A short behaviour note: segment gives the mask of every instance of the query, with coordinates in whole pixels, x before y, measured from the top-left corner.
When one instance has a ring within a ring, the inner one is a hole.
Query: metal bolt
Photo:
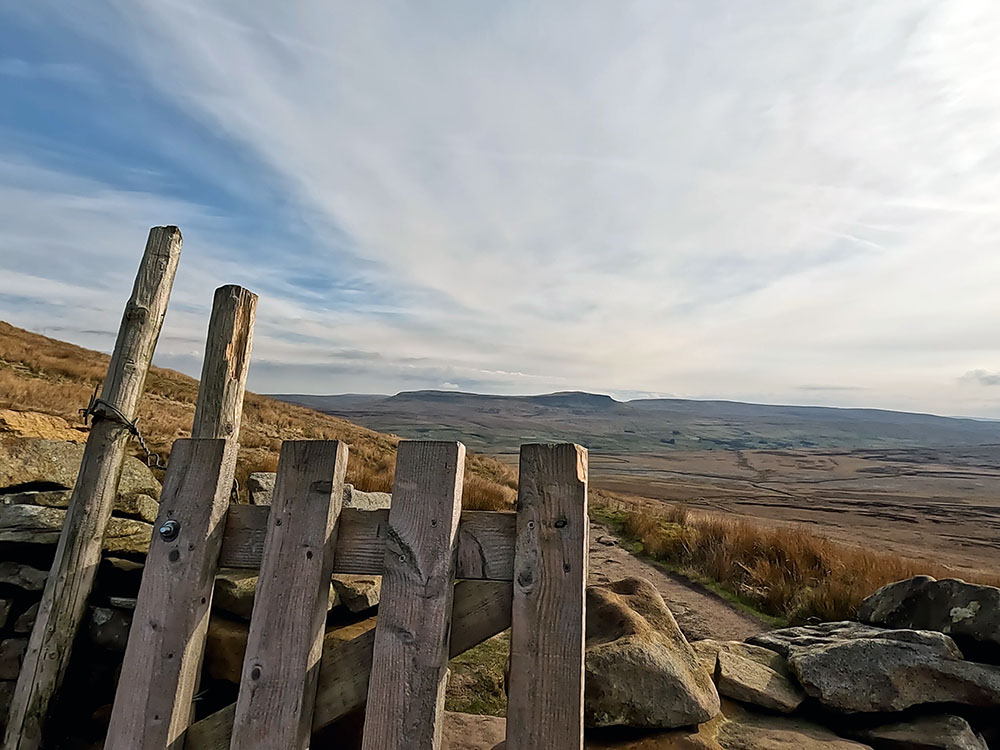
[[[161,537],[164,541],[169,542],[173,541],[178,537],[180,530],[180,523],[172,519],[166,521],[158,530]]]

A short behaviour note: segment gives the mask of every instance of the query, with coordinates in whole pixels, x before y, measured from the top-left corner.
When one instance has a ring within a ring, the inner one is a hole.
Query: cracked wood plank
[[[527,445],[521,447],[513,599],[507,737],[507,750],[583,750],[583,698],[585,591],[587,572],[587,450],[575,444]]]
[[[402,441],[398,449],[392,502],[387,529],[382,584],[363,738],[363,750],[436,750],[440,749],[444,706],[465,459],[465,446],[458,442]]]

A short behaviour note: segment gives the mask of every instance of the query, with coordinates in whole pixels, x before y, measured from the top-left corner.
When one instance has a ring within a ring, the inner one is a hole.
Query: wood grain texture
[[[321,656],[336,538],[336,525],[343,499],[343,482],[348,459],[347,444],[330,441],[285,441],[281,450],[262,566],[258,580],[230,746],[235,750],[258,747],[279,750],[305,750],[308,746]]]
[[[93,584],[130,434],[122,425],[108,419],[97,419],[91,430],[58,544],[8,714],[3,750],[36,750],[43,742],[44,723],[50,702],[61,683]],[[174,226],[151,228],[130,299],[127,304],[100,398],[118,408],[129,420],[134,419],[167,306],[182,247],[181,232]]]
[[[325,639],[313,717],[313,730],[317,731],[365,705],[373,657],[375,617],[358,624],[359,633],[349,641],[332,638],[328,635]],[[460,581],[455,586],[450,654],[454,657],[509,628],[511,620],[512,587],[510,583],[491,581]],[[186,738],[185,750],[229,750],[235,703],[191,725]]]
[[[231,438],[238,439],[242,416],[246,379],[251,357],[255,314],[258,300],[257,295],[239,286],[227,285],[216,289],[209,326],[192,432],[192,438]]]
[[[459,525],[457,577],[461,579],[496,580],[512,581],[513,573],[516,518],[515,513],[484,511],[463,511]],[[384,567],[389,514],[388,510],[367,511],[345,508],[341,512],[334,574],[381,575]],[[227,520],[223,546],[220,555],[220,567],[256,569],[260,566],[266,532],[269,506],[231,506]]]
[[[507,750],[581,750],[583,746],[583,697],[585,594],[587,571],[587,451],[578,445],[526,445],[521,447],[513,598],[507,736]]]
[[[402,441],[398,447],[392,503],[389,516],[379,609],[363,736],[363,750],[439,750],[441,742],[451,623],[466,448],[461,443],[432,441]]]
[[[172,448],[170,464],[165,478],[156,529],[170,519],[180,523],[178,536],[169,542],[154,532],[145,567],[104,750],[163,750],[183,747],[183,735],[187,729],[205,642],[218,555],[235,465],[235,453],[227,448],[227,440],[178,440]]]

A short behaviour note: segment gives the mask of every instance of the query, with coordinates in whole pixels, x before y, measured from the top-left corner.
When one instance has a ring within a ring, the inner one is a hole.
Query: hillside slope
[[[348,479],[362,490],[391,490],[397,437],[362,427],[345,420],[247,391],[245,403],[237,472],[241,485],[251,471],[275,471],[282,439],[339,439],[351,444]],[[61,417],[73,424],[80,424],[79,410],[86,406],[92,393],[105,377],[109,356],[0,322],[0,408],[39,412]],[[139,426],[153,450],[166,455],[175,439],[188,436],[193,419],[198,380],[172,370],[152,367],[139,411]],[[465,499],[467,507],[497,508],[512,504],[516,482],[513,470],[494,459],[470,454],[467,464]],[[133,443],[136,455],[142,454]]]

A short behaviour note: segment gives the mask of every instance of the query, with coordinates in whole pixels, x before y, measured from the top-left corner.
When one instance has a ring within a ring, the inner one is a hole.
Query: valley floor
[[[681,451],[658,454],[615,455],[591,452],[592,483],[595,487],[665,501],[687,503],[693,507],[751,517],[806,524],[817,533],[841,541],[954,567],[959,578],[962,570],[997,571],[996,550],[1000,544],[1000,445],[979,448],[863,450],[841,452],[807,451]]]

